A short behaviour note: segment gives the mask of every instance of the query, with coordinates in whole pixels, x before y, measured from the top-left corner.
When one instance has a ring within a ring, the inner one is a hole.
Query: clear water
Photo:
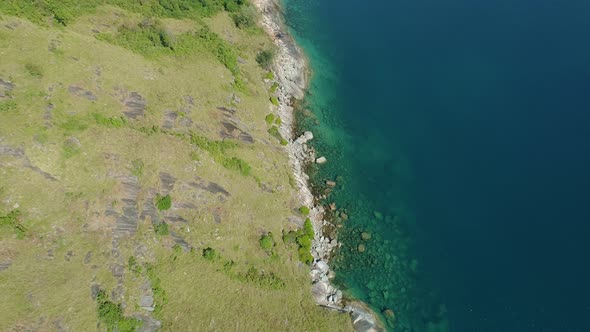
[[[359,2],[348,0],[283,0],[287,23],[310,59],[314,77],[303,106],[312,114],[301,113],[301,125],[314,131],[316,149],[330,161],[312,170],[316,191],[322,191],[325,179],[336,179],[339,184],[324,202],[333,203],[348,216],[338,233],[345,245],[332,262],[338,274],[337,283],[347,289],[349,295],[366,302],[379,312],[391,308],[396,318],[383,316],[389,328],[398,331],[588,331],[587,320],[590,315],[590,43],[590,1],[562,1],[376,0]],[[371,233],[371,240],[362,240],[360,232]]]

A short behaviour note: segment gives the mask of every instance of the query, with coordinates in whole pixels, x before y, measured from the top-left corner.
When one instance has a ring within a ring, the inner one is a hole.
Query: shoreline
[[[334,277],[334,273],[329,266],[329,258],[333,251],[340,246],[337,239],[331,239],[323,235],[323,228],[328,223],[323,219],[324,207],[315,205],[315,198],[310,190],[309,177],[304,170],[305,165],[316,162],[316,155],[314,149],[307,146],[307,142],[313,139],[313,134],[308,131],[296,138],[294,137],[295,119],[293,99],[299,100],[303,99],[309,83],[310,69],[308,62],[303,52],[284,26],[280,5],[276,0],[254,0],[253,3],[261,15],[260,23],[277,47],[277,52],[273,66],[274,75],[280,86],[276,93],[279,103],[277,112],[283,122],[279,129],[280,133],[289,143],[286,147],[289,157],[289,161],[297,188],[299,201],[310,208],[309,217],[314,227],[315,237],[312,243],[311,253],[314,259],[310,273],[312,281],[312,294],[317,304],[322,307],[350,314],[353,327],[356,331],[383,331],[383,325],[372,310],[364,302],[344,300],[342,292],[333,285],[330,280]]]

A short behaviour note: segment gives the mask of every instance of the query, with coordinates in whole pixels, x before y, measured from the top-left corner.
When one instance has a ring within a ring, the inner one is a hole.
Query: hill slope
[[[238,1],[235,8],[227,5],[209,11],[199,8],[157,11],[162,2],[88,1],[85,7],[65,0],[60,6],[46,0],[30,9],[24,1],[8,1],[0,6],[0,237],[0,330],[41,330],[70,331],[158,329],[177,331],[226,330],[349,330],[348,317],[319,309],[312,300],[308,283],[309,268],[298,261],[297,248],[281,243],[281,231],[302,227],[303,221],[291,184],[287,157],[271,128],[265,117],[272,112],[272,76],[260,67],[255,58],[272,44],[252,22],[252,9]],[[260,247],[260,237],[272,232],[275,245],[266,250]],[[163,1],[182,5],[183,1]]]

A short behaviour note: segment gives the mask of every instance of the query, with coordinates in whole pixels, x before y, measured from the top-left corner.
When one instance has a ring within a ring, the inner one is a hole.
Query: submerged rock
[[[362,232],[361,235],[362,240],[366,241],[370,240],[372,236],[371,235],[369,232]]]
[[[358,252],[361,252],[359,253],[365,252],[366,248],[364,244],[359,244],[357,248]]]
[[[316,161],[317,164],[323,164],[327,162],[327,159],[326,158],[322,156],[322,157],[317,158]]]

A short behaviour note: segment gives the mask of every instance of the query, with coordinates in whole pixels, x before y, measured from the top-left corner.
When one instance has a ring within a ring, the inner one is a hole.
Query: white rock
[[[329,269],[329,267],[326,262],[325,262],[321,260],[316,263],[317,270],[318,269],[322,273],[326,273]]]
[[[312,132],[308,131],[307,131],[305,132],[304,132],[303,136],[305,137],[307,141],[312,140],[314,137]]]
[[[316,161],[317,164],[323,164],[327,162],[327,159],[326,158],[322,156],[322,157],[317,158]]]

